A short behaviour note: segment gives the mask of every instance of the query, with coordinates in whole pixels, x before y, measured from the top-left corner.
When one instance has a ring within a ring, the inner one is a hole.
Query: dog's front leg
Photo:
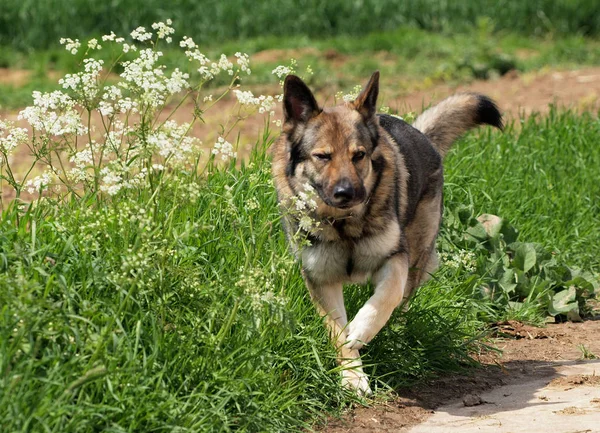
[[[346,330],[347,322],[347,316],[344,304],[342,284],[316,285],[305,278],[305,281],[310,293],[312,300],[320,315],[324,317],[327,326],[333,343],[338,351],[338,362],[342,367],[342,385],[346,387],[354,389],[358,392],[365,395],[370,395],[372,392],[369,387],[367,375],[363,371],[360,356],[358,349],[349,348],[345,343],[347,342],[347,334]]]
[[[395,308],[399,305],[403,298],[408,276],[409,261],[407,254],[402,253],[391,257],[373,276],[373,281],[375,285],[375,290],[372,296],[358,312],[347,328],[348,336],[346,347],[352,350],[360,350],[364,344],[369,343],[387,322]]]

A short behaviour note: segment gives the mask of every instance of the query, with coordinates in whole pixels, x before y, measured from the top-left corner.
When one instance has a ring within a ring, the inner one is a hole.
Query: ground
[[[496,336],[491,342],[502,352],[498,354],[490,353],[480,358],[484,366],[465,376],[444,377],[416,387],[398,390],[398,396],[383,403],[376,403],[369,407],[356,407],[340,419],[330,420],[316,430],[332,433],[418,432],[468,432],[467,425],[477,431],[486,431],[485,427],[493,428],[494,432],[506,431],[499,427],[500,415],[515,419],[514,413],[519,411],[519,420],[527,420],[523,412],[535,409],[539,419],[554,415],[552,432],[600,432],[600,426],[595,422],[582,430],[560,428],[560,417],[574,415],[595,417],[600,422],[600,375],[600,362],[593,357],[600,354],[600,320],[591,320],[580,323],[549,324],[546,328],[537,328],[514,322],[498,324]],[[543,431],[548,431],[548,426],[541,425]],[[483,427],[475,422],[480,420],[484,423]],[[573,421],[568,419],[567,424],[572,425]],[[518,431],[535,431],[530,428],[523,430]]]

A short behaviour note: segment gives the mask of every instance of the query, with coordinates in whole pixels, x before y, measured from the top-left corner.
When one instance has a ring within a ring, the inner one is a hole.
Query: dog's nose
[[[354,199],[355,195],[355,190],[353,186],[349,180],[343,179],[336,184],[333,191],[333,196],[335,201],[337,205],[342,205],[349,202]]]

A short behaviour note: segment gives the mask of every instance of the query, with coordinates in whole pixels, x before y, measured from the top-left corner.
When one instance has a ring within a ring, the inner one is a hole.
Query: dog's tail
[[[426,135],[443,157],[448,151],[455,140],[468,130],[482,124],[488,124],[503,130],[502,117],[494,101],[483,95],[472,93],[462,93],[450,97],[444,100],[437,105],[426,110],[415,120],[413,126]]]

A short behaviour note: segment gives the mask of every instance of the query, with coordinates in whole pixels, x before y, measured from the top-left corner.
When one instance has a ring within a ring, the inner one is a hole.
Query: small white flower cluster
[[[227,141],[222,137],[219,137],[212,150],[212,154],[216,156],[220,154],[223,161],[227,161],[231,158],[237,158],[237,152],[235,152],[232,144]]]
[[[243,53],[239,52],[235,52],[235,56],[237,59],[237,64],[239,65],[242,72],[246,72],[249,76],[251,74],[251,70],[249,66],[250,62],[248,54]]]
[[[272,70],[272,74],[276,76],[280,79],[280,85],[283,86],[285,76],[289,75],[290,74],[294,74],[296,70],[297,62],[293,57],[290,61],[290,62],[289,66],[281,65],[277,66],[276,68]]]
[[[165,39],[166,43],[171,43],[172,39],[171,35],[175,32],[174,28],[170,27],[172,24],[172,20],[167,18],[166,23],[160,22],[152,24],[152,28],[157,32],[158,39]]]
[[[51,136],[56,136],[72,134],[79,135],[87,134],[88,128],[82,124],[80,115],[76,108],[76,101],[66,94],[60,91],[56,91],[49,93],[42,93],[38,91],[33,92],[34,105],[26,108],[19,113],[18,120],[24,119],[36,130]]]
[[[111,31],[112,32],[108,35],[103,35],[101,39],[105,42],[108,41],[119,43],[123,43],[124,42],[124,38],[121,37],[117,37],[115,33]]]
[[[135,40],[138,40],[142,42],[149,40],[152,38],[152,33],[146,31],[145,27],[141,26],[140,26],[134,30],[130,33],[131,37]]]
[[[340,92],[336,93],[335,97],[336,101],[337,99],[341,99],[346,102],[350,102],[355,100],[358,96],[362,90],[362,86],[360,85],[356,85],[350,93],[346,94],[342,92]]]
[[[104,88],[104,93],[98,105],[98,109],[103,116],[112,116],[118,112],[123,114],[132,113],[137,113],[139,104],[136,100],[133,100],[129,97],[123,97],[122,94],[121,89],[115,86],[108,86]]]
[[[184,36],[179,45],[183,48],[187,48],[185,54],[189,61],[196,61],[201,65],[197,70],[204,81],[205,80],[211,80],[221,72],[227,72],[229,76],[234,76],[234,66],[232,62],[230,62],[225,54],[221,54],[218,62],[211,62],[204,54],[200,52],[198,46],[191,37]],[[250,74],[249,63],[249,59],[248,54],[236,53],[237,62],[241,70],[249,74]]]
[[[243,266],[239,270],[240,278],[235,285],[243,290],[244,294],[250,298],[252,308],[259,310],[268,307],[280,307],[284,306],[286,301],[284,297],[274,293],[275,285],[270,274],[265,273],[261,268],[253,268],[246,270]]]
[[[108,166],[101,169],[100,173],[102,176],[102,185],[100,185],[100,190],[112,196],[116,195],[120,191],[123,186],[121,182],[123,178],[117,171],[113,170]]]
[[[173,120],[168,120],[161,128],[150,133],[146,139],[151,151],[157,151],[159,155],[166,159],[172,159],[176,162],[183,162],[189,157],[198,146],[198,139],[186,135],[190,127],[190,123],[184,123],[179,125]]]
[[[61,38],[60,40],[60,44],[65,45],[65,49],[71,53],[72,55],[76,55],[81,45],[80,41],[77,39],[73,40],[69,38]]]
[[[92,149],[97,144],[93,141],[90,146],[76,153],[68,160],[76,166],[70,170],[69,173],[70,178],[77,182],[87,181],[93,176],[89,169],[94,165]]]
[[[87,103],[93,101],[96,97],[99,91],[99,80],[98,80],[103,68],[103,61],[90,58],[84,59],[84,71],[72,74],[66,74],[65,77],[59,80],[59,84],[66,90],[70,89],[74,91]]]
[[[7,158],[18,145],[29,142],[29,135],[27,129],[14,126],[14,122],[0,120],[0,166],[2,166],[5,158]]]
[[[299,228],[303,231],[309,233],[319,229],[320,224],[314,217],[314,212],[319,204],[316,202],[317,194],[314,188],[308,183],[303,184],[303,191],[301,191],[296,195],[291,198],[291,205],[290,212],[298,222]]]
[[[183,73],[177,68],[173,71],[170,77],[164,75],[165,66],[156,64],[163,53],[159,51],[155,51],[151,49],[144,49],[139,52],[139,56],[133,60],[122,63],[124,69],[120,76],[126,81],[118,83],[119,85],[137,95],[142,103],[154,108],[164,105],[167,97],[179,92],[184,88],[190,87],[188,81],[189,74]]]
[[[98,43],[98,40],[94,38],[93,38],[88,41],[88,48],[94,50],[99,50],[103,47]]]
[[[262,95],[255,97],[251,91],[241,91],[236,89],[232,91],[238,100],[240,104],[244,105],[257,106],[259,114],[269,113],[274,116],[274,109],[276,105],[275,98],[272,96],[268,96]]]
[[[29,180],[25,183],[25,187],[28,193],[33,194],[37,192],[40,192],[47,188],[53,181],[56,175],[50,172],[46,172],[41,175]]]
[[[476,269],[476,258],[475,254],[471,251],[465,250],[459,250],[457,254],[453,255],[446,253],[440,253],[440,259],[444,265],[457,270],[462,268],[468,272],[474,272]]]

